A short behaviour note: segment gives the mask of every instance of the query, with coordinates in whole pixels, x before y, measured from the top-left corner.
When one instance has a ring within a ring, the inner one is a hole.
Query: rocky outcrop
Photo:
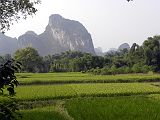
[[[130,48],[129,44],[128,43],[124,43],[119,46],[118,51],[125,49],[129,50]]]
[[[18,44],[19,48],[29,47],[28,46],[35,48],[36,49],[37,49],[40,54],[40,55],[44,56],[50,54],[55,54],[67,51],[69,50],[74,51],[78,51],[90,53],[95,54],[91,36],[86,29],[80,22],[63,18],[63,17],[57,14],[56,14],[49,16],[49,22],[45,30],[42,34],[38,35],[31,31],[28,32],[18,38]]]
[[[125,49],[130,50],[130,47],[128,43],[124,43],[122,44],[117,48],[119,49],[113,48],[110,49],[110,50],[105,53],[105,54],[109,53],[110,54],[115,54],[116,52],[120,52],[120,51]]]

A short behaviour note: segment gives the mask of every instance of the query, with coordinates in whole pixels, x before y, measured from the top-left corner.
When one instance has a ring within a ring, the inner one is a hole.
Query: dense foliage
[[[1,95],[0,97],[3,96],[3,89],[7,88],[7,89],[9,93],[9,95],[13,95],[15,94],[14,87],[18,85],[18,82],[15,75],[15,71],[19,71],[17,70],[21,68],[20,67],[21,63],[17,62],[16,62],[13,60],[8,60],[8,61],[1,65],[0,68],[0,85]],[[16,111],[18,110],[18,106],[16,102],[12,98],[11,100],[8,96],[8,98],[3,98],[0,102],[0,116],[1,120],[14,120],[18,118],[19,116],[19,115]]]
[[[3,90],[6,86],[7,87],[7,91],[8,89],[10,95],[11,95],[15,94],[14,90],[14,86],[17,86],[18,84],[18,82],[15,75],[15,71],[19,71],[17,70],[21,68],[20,67],[21,63],[8,60],[6,63],[0,66],[0,89],[2,94],[3,94]]]
[[[159,72],[160,70],[160,46],[159,39],[160,41],[160,36],[153,36],[155,37],[150,37],[146,40],[145,40],[141,46],[135,43],[131,46],[130,50],[124,49],[123,50],[111,53],[107,53],[105,56],[106,60],[107,58],[109,62],[101,69],[93,69],[89,71],[92,72],[96,74],[112,74],[135,73],[146,73],[150,71],[155,72]]]
[[[17,50],[14,56],[14,59],[21,62],[23,64],[22,69],[22,71],[29,72],[71,72],[86,71],[92,68],[94,68],[98,67],[102,68],[104,63],[104,58],[99,56],[94,56],[88,53],[74,52],[68,51],[61,54],[52,55],[52,56],[50,55],[43,57],[40,56],[36,50],[30,47],[28,47],[23,49]]]
[[[97,67],[102,68],[104,63],[104,58],[99,56],[94,56],[88,53],[75,52],[67,51],[67,52],[60,54],[62,55],[57,55],[53,56],[53,60],[52,62],[50,71],[55,72],[73,72],[86,71]]]
[[[151,71],[152,72],[159,72],[160,70],[160,46],[159,39],[160,41],[160,36],[153,36],[155,37],[150,37],[146,40],[145,40],[141,46],[135,43],[133,44],[129,50],[125,49],[119,51],[113,52],[108,52],[103,56],[95,56],[91,54],[87,53],[84,53],[76,51],[67,51],[60,54],[50,55],[42,57],[38,53],[34,48],[28,47],[23,49],[17,50],[15,54],[14,55],[14,59],[21,62],[23,64],[22,69],[22,71],[27,72],[81,72],[90,72],[96,74],[115,74],[136,73],[147,73]],[[1,56],[0,59],[1,63],[2,63],[6,60],[12,59],[10,55],[4,55],[6,56]]]
[[[18,118],[21,118],[21,114],[20,114],[16,111],[20,110],[18,109],[18,105],[16,101],[12,99],[7,99],[9,100],[1,101],[0,102],[0,119],[3,120],[18,120]]]
[[[21,49],[16,51],[14,58],[15,60],[21,62],[23,66],[22,65],[22,70],[26,72],[41,72],[41,70],[42,66],[41,68],[42,59],[39,55],[37,51],[38,50],[33,49],[35,48],[28,47],[27,48]]]

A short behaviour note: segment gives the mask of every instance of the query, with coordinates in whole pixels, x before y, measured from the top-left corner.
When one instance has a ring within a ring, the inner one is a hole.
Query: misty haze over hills
[[[18,47],[18,43],[16,38],[12,38],[5,35],[1,33],[0,34],[0,55],[8,54],[12,54],[16,51]]]
[[[107,52],[103,52],[101,47],[95,48],[95,51],[96,55],[101,56],[103,56],[107,53],[113,53],[118,52],[124,49],[130,50],[128,49],[130,49],[130,45],[128,43],[124,43],[122,44],[117,48],[110,48]]]
[[[33,31],[29,31],[19,37],[17,38],[19,39],[13,38],[11,38],[2,34],[0,34],[0,55],[8,54],[6,53],[12,54],[18,49],[28,47],[32,47],[38,50],[39,54],[43,56],[50,54],[58,54],[69,50],[74,51],[78,51],[90,53],[94,55],[95,55],[94,47],[93,44],[91,36],[84,26],[79,22],[77,21],[66,19],[61,16],[57,14],[56,14],[49,16],[49,22],[45,30],[42,34],[38,35],[34,32]]]
[[[79,22],[77,21],[66,19],[61,16],[57,14],[54,14],[49,17],[49,22],[45,30],[42,34],[38,35],[33,31],[28,31],[24,34],[18,37],[18,39],[9,37],[1,33],[0,34],[0,55],[9,54],[13,54],[18,49],[24,48],[27,47],[32,47],[36,49],[42,57],[50,54],[52,55],[55,54],[59,54],[61,53],[69,50],[74,51],[78,51],[90,53],[94,55],[97,54],[95,55],[103,56],[104,54],[101,48],[94,48],[91,36],[84,26]],[[130,48],[128,44],[124,42],[118,49],[114,49],[114,51],[119,50],[126,48],[128,49]],[[112,49],[108,51],[108,52],[112,51]]]

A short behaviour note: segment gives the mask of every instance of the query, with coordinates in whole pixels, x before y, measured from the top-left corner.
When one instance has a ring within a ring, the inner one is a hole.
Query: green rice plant
[[[36,108],[28,110],[21,110],[20,112],[22,115],[22,119],[19,120],[66,120],[65,117],[60,114],[55,108],[55,106],[48,106],[50,107]]]
[[[16,89],[17,94],[16,94],[15,98],[19,100],[40,100],[59,99],[76,97],[95,96],[124,96],[140,94],[145,94],[160,93],[160,88],[151,84],[147,83],[95,83],[91,84],[72,84],[54,85],[38,85],[24,86],[20,86],[17,88]]]
[[[160,81],[160,75],[158,74],[130,74],[112,75],[95,75],[79,73],[17,73],[17,78],[21,85],[39,84],[54,84],[59,83],[57,84],[66,83],[117,83],[134,82],[156,82]]]
[[[159,114],[160,108],[160,99],[158,100],[153,99],[154,95],[151,96],[153,97],[147,96],[138,96],[118,97],[113,97],[101,98],[103,97],[98,98],[94,97],[88,98],[76,98],[68,100],[67,101],[65,105],[65,106],[68,111],[69,115],[75,119],[76,120],[159,120],[160,118],[160,112]],[[160,98],[160,95],[156,95],[159,96]]]

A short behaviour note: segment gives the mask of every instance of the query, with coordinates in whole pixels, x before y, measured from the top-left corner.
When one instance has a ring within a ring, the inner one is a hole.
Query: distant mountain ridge
[[[130,45],[128,43],[124,43],[122,44],[118,47],[118,51],[125,49],[129,50],[130,49]]]
[[[1,33],[0,34],[0,55],[8,54],[12,54],[16,51],[18,47],[18,43],[16,38],[12,38],[5,35]]]
[[[22,48],[28,47],[32,47],[38,50],[39,54],[43,56],[51,54],[58,54],[69,50],[74,51],[78,51],[90,53],[94,55],[95,55],[94,47],[93,44],[91,36],[84,26],[79,22],[77,21],[66,19],[61,16],[57,14],[54,14],[49,17],[49,22],[45,30],[42,34],[38,35],[34,32],[33,31],[29,31],[22,35],[17,38],[19,39],[8,37],[2,34],[0,36],[0,43],[3,43],[1,47],[0,45],[0,50],[2,53],[0,52],[0,55],[4,54],[9,53],[13,54],[17,49]],[[10,41],[15,42],[11,44],[13,48],[11,48],[9,43],[7,42]]]
[[[128,43],[125,43],[121,44],[118,48],[118,49],[116,48],[112,48],[103,54],[109,53],[113,53],[120,52],[120,51],[125,49],[130,50],[130,45]]]
[[[104,56],[104,54],[101,47],[97,47],[96,49],[95,47],[95,52],[97,56]]]

